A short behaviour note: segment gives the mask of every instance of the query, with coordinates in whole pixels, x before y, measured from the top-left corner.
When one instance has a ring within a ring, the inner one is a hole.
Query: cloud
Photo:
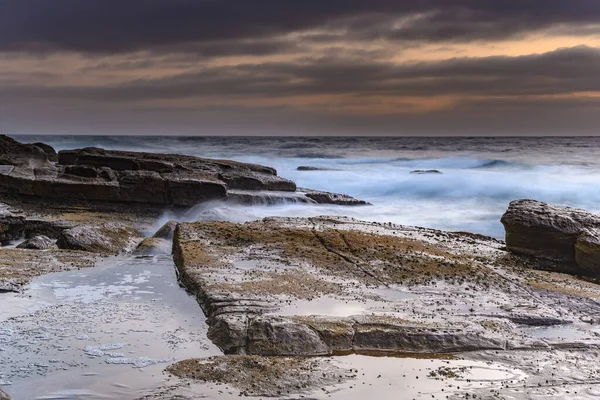
[[[0,4],[0,51],[25,51],[36,52],[69,51],[89,53],[109,53],[145,50],[166,51],[198,51],[207,54],[240,53],[247,54],[285,51],[279,38],[295,32],[318,31],[311,39],[328,42],[339,40],[386,40],[440,42],[503,39],[532,32],[555,28],[567,31],[583,27],[589,32],[597,34],[600,20],[600,2],[589,0],[530,0],[526,1],[436,0],[411,1],[385,0],[131,0],[124,1],[105,0],[2,0]]]
[[[53,85],[50,78],[45,85],[33,85],[26,83],[26,79],[12,79],[24,83],[6,86],[2,92],[6,98],[62,98],[109,102],[138,101],[162,99],[215,98],[222,100],[230,98],[290,98],[298,96],[375,96],[402,97],[469,96],[509,97],[563,95],[584,92],[600,92],[600,49],[582,46],[544,53],[517,57],[501,56],[474,58],[456,58],[438,61],[399,64],[381,59],[353,58],[351,53],[335,54],[329,57],[307,58],[290,62],[273,62],[238,64],[226,66],[199,66],[194,71],[152,78],[135,78],[118,84],[93,86]]]

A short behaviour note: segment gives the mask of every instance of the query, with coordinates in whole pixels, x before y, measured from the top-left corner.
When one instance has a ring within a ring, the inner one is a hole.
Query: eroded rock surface
[[[289,355],[326,355],[341,352],[384,351],[427,353],[461,352],[488,349],[548,349],[559,344],[533,337],[526,333],[527,327],[566,326],[600,312],[600,308],[593,299],[600,294],[600,289],[595,285],[572,277],[528,269],[527,260],[503,251],[501,242],[472,235],[365,222],[337,217],[314,218],[269,218],[262,221],[243,224],[216,222],[178,224],[174,241],[174,254],[183,284],[196,295],[209,320],[209,336],[226,354]],[[561,346],[580,346],[567,340]]]
[[[144,238],[141,234],[130,227],[125,225],[113,222],[93,226],[81,225],[70,229],[64,230],[58,239],[57,244],[59,248],[63,249],[78,250],[96,253],[115,255],[133,251]]]
[[[558,206],[531,200],[520,200],[511,202],[508,209],[502,218],[506,233],[506,245],[508,249],[516,253],[529,255],[535,257],[560,262],[553,269],[566,272],[572,272],[595,277],[600,275],[600,242],[598,234],[600,227],[600,215],[585,210]]]

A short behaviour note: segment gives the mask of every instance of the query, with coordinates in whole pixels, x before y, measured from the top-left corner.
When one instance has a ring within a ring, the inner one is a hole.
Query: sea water
[[[218,203],[202,204],[184,215],[165,215],[165,219],[176,218],[189,220],[218,219],[239,222],[270,216],[292,216],[343,215],[371,221],[389,222],[448,230],[468,231],[502,238],[504,233],[500,218],[510,201],[525,198],[600,211],[600,158],[596,155],[600,137],[397,137],[189,137],[167,136],[18,136],[18,140],[29,142],[42,141],[53,145],[57,150],[92,146],[112,149],[185,154],[204,157],[238,160],[276,167],[279,175],[292,180],[302,187],[348,194],[374,204],[366,207],[349,207],[292,203],[273,206],[235,206]],[[442,174],[410,174],[414,170],[432,170],[439,170]],[[300,165],[327,169],[320,171],[297,171]]]

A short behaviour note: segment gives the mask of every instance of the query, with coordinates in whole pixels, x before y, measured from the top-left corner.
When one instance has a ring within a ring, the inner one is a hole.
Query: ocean
[[[273,206],[234,206],[217,203],[199,205],[183,216],[165,213],[165,219],[176,217],[188,220],[212,218],[239,222],[271,216],[293,216],[342,215],[370,221],[389,222],[447,230],[472,232],[502,238],[505,234],[499,219],[511,201],[524,198],[600,211],[600,159],[598,152],[600,137],[189,137],[167,136],[22,136],[14,137],[23,142],[46,142],[58,150],[93,146],[109,149],[184,154],[213,158],[229,159],[266,165],[276,168],[280,176],[293,180],[301,187],[348,194],[369,202],[373,206],[355,207],[297,204],[285,204]],[[414,170],[425,170],[438,169],[442,174],[410,174]],[[297,166],[309,166],[327,169],[320,171],[298,171]]]

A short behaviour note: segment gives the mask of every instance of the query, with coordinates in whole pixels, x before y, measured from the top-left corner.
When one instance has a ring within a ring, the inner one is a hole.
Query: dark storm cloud
[[[83,52],[122,52],[153,49],[160,51],[172,51],[175,44],[181,49],[203,49],[195,46],[199,43],[211,43],[212,48],[204,51],[215,54],[231,51],[232,41],[241,41],[235,52],[241,54],[282,50],[276,43],[261,43],[251,41],[262,38],[272,38],[292,32],[318,28],[325,32],[312,38],[323,41],[341,39],[386,39],[428,41],[465,41],[505,38],[524,33],[557,27],[564,30],[587,29],[591,32],[597,32],[594,25],[600,23],[600,2],[593,0],[433,0],[411,1],[386,0],[108,0],[1,0],[0,5],[0,51],[52,51],[69,50]],[[217,49],[218,46],[230,47],[229,51]],[[406,18],[403,24],[396,24],[400,18]],[[326,32],[335,28],[334,35]]]
[[[530,95],[563,95],[572,93],[600,91],[600,49],[582,46],[571,48],[566,48],[542,54],[515,57],[501,56],[477,58],[459,58],[440,61],[399,65],[374,59],[369,61],[343,58],[332,56],[286,63],[278,62],[202,68],[195,72],[153,79],[137,79],[117,85],[93,87],[87,86],[65,87],[33,86],[24,83],[4,87],[3,94],[9,98],[31,98],[42,97],[83,99],[112,102],[198,97],[235,98],[270,98],[324,95],[366,96],[370,95],[423,97],[441,95],[517,96]]]

